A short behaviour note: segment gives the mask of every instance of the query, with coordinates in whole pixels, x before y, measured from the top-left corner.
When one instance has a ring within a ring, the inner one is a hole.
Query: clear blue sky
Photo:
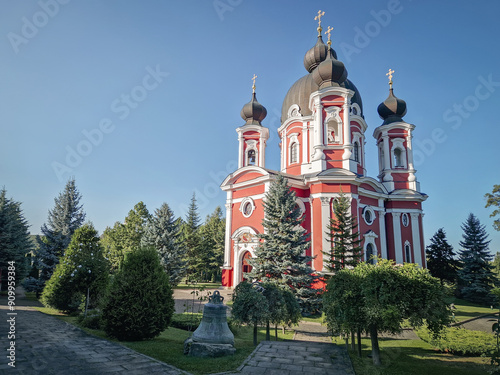
[[[324,10],[323,27],[334,26],[333,45],[361,93],[367,125],[368,175],[375,177],[378,169],[373,130],[382,123],[375,109],[388,95],[386,71],[394,68],[394,94],[407,101],[408,111],[405,120],[416,125],[414,140],[418,179],[429,198],[424,204],[424,227],[426,242],[442,226],[456,251],[461,237],[461,226],[470,211],[479,217],[490,235],[492,251],[500,251],[500,234],[492,229],[491,209],[485,209],[484,194],[491,191],[494,184],[500,184],[499,171],[500,34],[499,1],[309,1],[220,0],[164,1],[73,0],[0,1],[0,185],[21,204],[33,232],[37,233],[69,177],[75,177],[87,215],[100,232],[117,221],[122,221],[134,204],[143,200],[151,212],[166,201],[178,216],[183,216],[193,192],[197,194],[202,218],[226,202],[219,184],[236,167],[238,144],[235,129],[243,123],[238,113],[251,96],[251,75],[257,74],[257,99],[269,110],[263,124],[271,129],[266,167],[279,169],[279,147],[276,133],[283,99],[290,86],[306,72],[302,64],[304,54],[316,42],[316,23],[313,19],[319,9]]]

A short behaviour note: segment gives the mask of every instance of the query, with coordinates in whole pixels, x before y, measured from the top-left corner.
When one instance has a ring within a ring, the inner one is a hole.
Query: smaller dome
[[[348,74],[346,69],[343,63],[336,59],[334,50],[330,48],[327,58],[322,62],[318,66],[312,73],[313,74],[313,78],[318,85],[320,89],[331,86],[338,86],[346,80]]]
[[[321,35],[319,35],[316,44],[310,49],[306,53],[304,57],[304,66],[308,72],[312,72],[320,63],[326,59],[328,52],[328,47],[324,43],[322,39]]]
[[[388,98],[384,102],[379,105],[377,110],[380,116],[384,121],[383,125],[384,125],[399,121],[403,121],[402,118],[407,112],[406,102],[403,100],[396,97],[393,93],[393,90],[391,86],[390,91]]]
[[[246,121],[246,124],[261,125],[261,121],[267,116],[267,111],[265,107],[258,102],[256,96],[255,92],[253,92],[251,101],[244,105],[242,109],[240,114],[242,118]]]

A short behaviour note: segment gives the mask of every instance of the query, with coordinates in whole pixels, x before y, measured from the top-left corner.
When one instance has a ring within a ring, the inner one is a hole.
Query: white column
[[[396,263],[401,264],[403,263],[402,242],[401,227],[401,223],[400,216],[401,218],[401,213],[397,212],[392,212],[393,222],[394,241],[395,253],[395,259]]]
[[[388,253],[386,235],[385,216],[386,212],[384,211],[378,211],[379,219],[380,237],[380,243],[381,257],[385,259],[389,258],[388,257]]]
[[[244,154],[243,141],[243,137],[241,133],[240,132],[238,137],[239,145],[239,153],[238,168],[242,168],[245,158]]]
[[[316,235],[314,231],[314,223],[315,219],[314,218],[315,216],[313,210],[313,198],[309,197],[310,212],[310,216],[311,224],[310,223],[311,231],[311,241],[310,239],[311,247],[311,255],[314,256],[315,252],[314,239]],[[315,271],[317,269],[316,264],[317,260],[316,259],[312,259],[312,267]]]
[[[410,213],[411,219],[412,233],[412,237],[414,256],[414,262],[419,264],[424,267],[424,263],[422,262],[421,243],[420,235],[419,220],[419,213],[412,212],[414,213]]]
[[[347,98],[344,99],[346,100],[343,106],[343,143],[344,147],[343,160],[343,168],[350,171],[350,158],[352,153],[351,148],[352,148],[351,141],[350,123],[349,116],[349,107],[347,102]]]
[[[325,232],[327,232],[327,227],[330,222],[330,203],[331,197],[320,197],[321,201],[321,216],[322,226],[321,224],[322,232],[322,251],[330,251],[332,245],[329,243]],[[327,271],[325,264],[324,257],[323,259],[323,266],[322,271]]]
[[[234,245],[233,254],[234,258],[233,277],[233,288],[234,288],[240,283],[241,279],[241,262],[239,258],[239,254],[240,255],[238,250],[239,244],[235,241]]]
[[[232,200],[231,198],[232,192],[228,190],[227,195],[227,203],[225,204],[226,210],[226,218],[225,239],[224,262],[224,268],[231,268],[231,237],[232,215]]]
[[[302,165],[308,163],[308,151],[309,147],[308,140],[308,132],[307,123],[304,123],[302,129],[302,145],[301,143],[302,149]]]
[[[384,170],[390,170],[391,168],[391,162],[389,142],[389,138],[387,134],[385,132],[382,137],[383,141],[384,155]],[[393,181],[392,177],[389,172],[384,172],[383,181]]]
[[[264,137],[262,133],[260,134],[259,143],[259,150],[260,152],[259,157],[259,161],[258,165],[263,168],[265,167],[265,152],[266,142]]]

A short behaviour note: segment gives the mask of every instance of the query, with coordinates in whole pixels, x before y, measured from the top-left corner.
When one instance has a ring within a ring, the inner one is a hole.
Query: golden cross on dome
[[[325,12],[320,10],[319,9],[317,17],[316,15],[314,19],[318,21],[318,29],[317,27],[318,32],[318,36],[321,36],[322,27],[321,26],[321,17],[325,15]]]
[[[393,74],[395,71],[391,69],[390,68],[387,74],[386,72],[386,77],[387,75],[389,79],[389,83],[391,90],[392,88],[392,84],[393,84],[392,80]]]
[[[327,43],[330,47],[331,45],[331,31],[333,31],[333,28],[330,26],[329,25],[326,32],[325,30],[325,34],[329,35],[328,36],[328,41]]]
[[[252,87],[254,94],[255,92],[255,87],[256,89],[255,82],[256,79],[258,77],[254,74],[252,78],[253,83]]]

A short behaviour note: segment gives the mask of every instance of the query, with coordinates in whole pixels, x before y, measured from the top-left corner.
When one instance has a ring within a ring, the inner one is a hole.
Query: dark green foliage
[[[87,312],[86,318],[84,314],[80,314],[77,319],[78,323],[82,326],[86,328],[98,330],[102,329],[103,326],[102,321],[102,315],[101,311],[97,310],[91,310]]]
[[[488,235],[485,230],[485,226],[480,224],[479,220],[471,213],[462,227],[463,232],[463,240],[459,243],[462,249],[459,252],[459,260],[462,267],[458,271],[458,286],[461,297],[466,300],[477,303],[486,304],[490,304],[494,301],[491,291],[496,281],[492,269],[490,262],[493,257],[489,251],[489,244]]]
[[[433,336],[429,330],[422,328],[416,330],[417,335],[422,339],[442,352],[451,353],[456,355],[469,356],[478,356],[487,355],[494,350],[496,344],[494,336],[489,333],[478,331],[473,331],[458,327],[446,327],[439,336]]]
[[[329,250],[322,252],[324,256],[326,269],[330,272],[334,272],[347,267],[355,267],[358,263],[361,256],[362,247],[360,245],[361,240],[359,234],[356,230],[358,226],[356,218],[351,216],[351,206],[349,198],[341,191],[339,197],[333,201],[333,209],[335,217],[330,218],[330,223],[327,227],[328,231],[326,232],[328,240],[331,246]]]
[[[160,257],[161,263],[169,278],[170,285],[174,287],[180,282],[186,271],[186,264],[185,257],[186,253],[185,249],[180,241],[180,230],[179,223],[175,218],[173,212],[165,202],[161,207],[155,211],[155,213],[148,222],[141,241],[141,246],[150,246],[156,249]]]
[[[363,263],[352,269],[343,269],[332,276],[327,285],[327,289],[323,297],[326,319],[329,327],[337,331],[346,333],[357,328],[370,334],[372,343],[373,364],[380,365],[380,355],[378,343],[378,332],[384,332],[397,333],[401,331],[403,322],[406,318],[411,325],[417,327],[426,324],[430,331],[436,334],[446,325],[450,322],[450,314],[447,305],[444,301],[446,293],[444,288],[437,279],[432,277],[427,270],[420,268],[417,264],[406,263],[402,266],[396,265],[390,260],[378,259],[375,265]]]
[[[169,278],[161,265],[159,257],[155,249],[151,248],[139,248],[127,254],[118,272],[114,277],[108,292],[108,296],[104,305],[102,317],[105,331],[109,336],[122,340],[133,341],[154,338],[169,326],[174,309],[173,293],[169,283]]]
[[[76,230],[68,247],[65,253],[49,281],[47,282],[43,291],[41,301],[46,305],[65,312],[73,312],[77,310],[87,294],[87,289],[89,289],[89,306],[95,307],[105,291],[108,282],[109,266],[108,262],[104,259],[102,247],[99,242],[99,238],[97,232],[91,224],[86,224]]]
[[[71,240],[73,234],[84,222],[85,218],[85,214],[80,203],[81,195],[76,187],[75,180],[71,178],[67,183],[64,191],[55,200],[55,205],[53,209],[49,211],[48,219],[47,223],[42,225],[41,230],[43,236],[38,238],[38,248],[35,254],[37,268],[40,270],[39,283],[28,281],[27,285],[44,285],[51,277],[56,267],[59,262],[59,258],[62,257]],[[41,290],[27,290],[30,291],[41,292]]]
[[[174,313],[170,325],[172,327],[177,328],[189,331],[194,331],[198,327],[201,322],[202,318],[202,314],[198,314],[188,313],[178,314]]]
[[[310,264],[312,257],[304,255],[310,244],[309,237],[301,226],[304,219],[297,204],[294,191],[290,189],[287,181],[282,175],[278,175],[276,180],[272,182],[264,201],[265,217],[263,221],[264,232],[258,236],[264,240],[256,251],[256,257],[248,260],[253,269],[246,277],[250,279],[255,279],[265,282],[269,281],[283,285],[287,285],[299,300],[303,312],[314,312],[317,308],[317,291],[311,288],[316,279]]]
[[[455,254],[453,251],[453,247],[447,242],[446,235],[443,228],[439,228],[430,241],[431,243],[426,247],[427,261],[427,267],[432,276],[439,278],[441,281],[441,285],[445,281],[452,283],[456,280],[457,266],[458,266],[457,262],[454,258]]]
[[[497,217],[494,221],[493,226],[495,230],[500,231],[500,217],[500,203],[500,185],[494,185],[491,195],[490,193],[485,193],[485,198],[487,198],[487,203],[485,207],[487,208],[491,206],[492,206],[496,207],[494,211],[491,213],[490,217]]]
[[[242,323],[253,325],[254,329],[254,345],[257,345],[257,325],[266,323],[269,318],[269,306],[265,296],[263,294],[263,288],[257,285],[253,285],[247,282],[240,282],[234,290],[233,295],[233,304],[231,312],[232,319],[236,322],[241,324]]]
[[[2,284],[6,286],[9,262],[15,262],[15,277],[16,285],[25,277],[29,269],[29,265],[27,261],[26,254],[32,251],[33,245],[28,230],[29,226],[22,212],[20,203],[6,197],[6,190],[4,188],[0,190],[0,289],[2,289]]]
[[[128,253],[139,247],[147,224],[151,216],[144,203],[141,201],[134,206],[129,212],[123,223],[116,222],[113,228],[107,227],[103,233],[102,240],[102,244],[105,250],[105,255],[109,260],[111,264],[111,270],[114,274],[118,270],[126,255]]]
[[[200,225],[200,221],[195,194],[193,194],[185,222],[183,223],[181,231],[181,242],[186,249],[188,268],[188,277],[193,280],[201,281],[201,274],[198,269],[199,265],[198,259],[200,258],[202,250],[200,233],[199,229]]]
[[[213,213],[207,217],[205,223],[199,228],[200,240],[200,251],[199,255],[195,260],[195,265],[196,273],[199,274],[202,281],[210,281],[214,282],[221,279],[221,268],[223,264],[224,249],[225,243],[225,220],[221,208],[217,207]]]

